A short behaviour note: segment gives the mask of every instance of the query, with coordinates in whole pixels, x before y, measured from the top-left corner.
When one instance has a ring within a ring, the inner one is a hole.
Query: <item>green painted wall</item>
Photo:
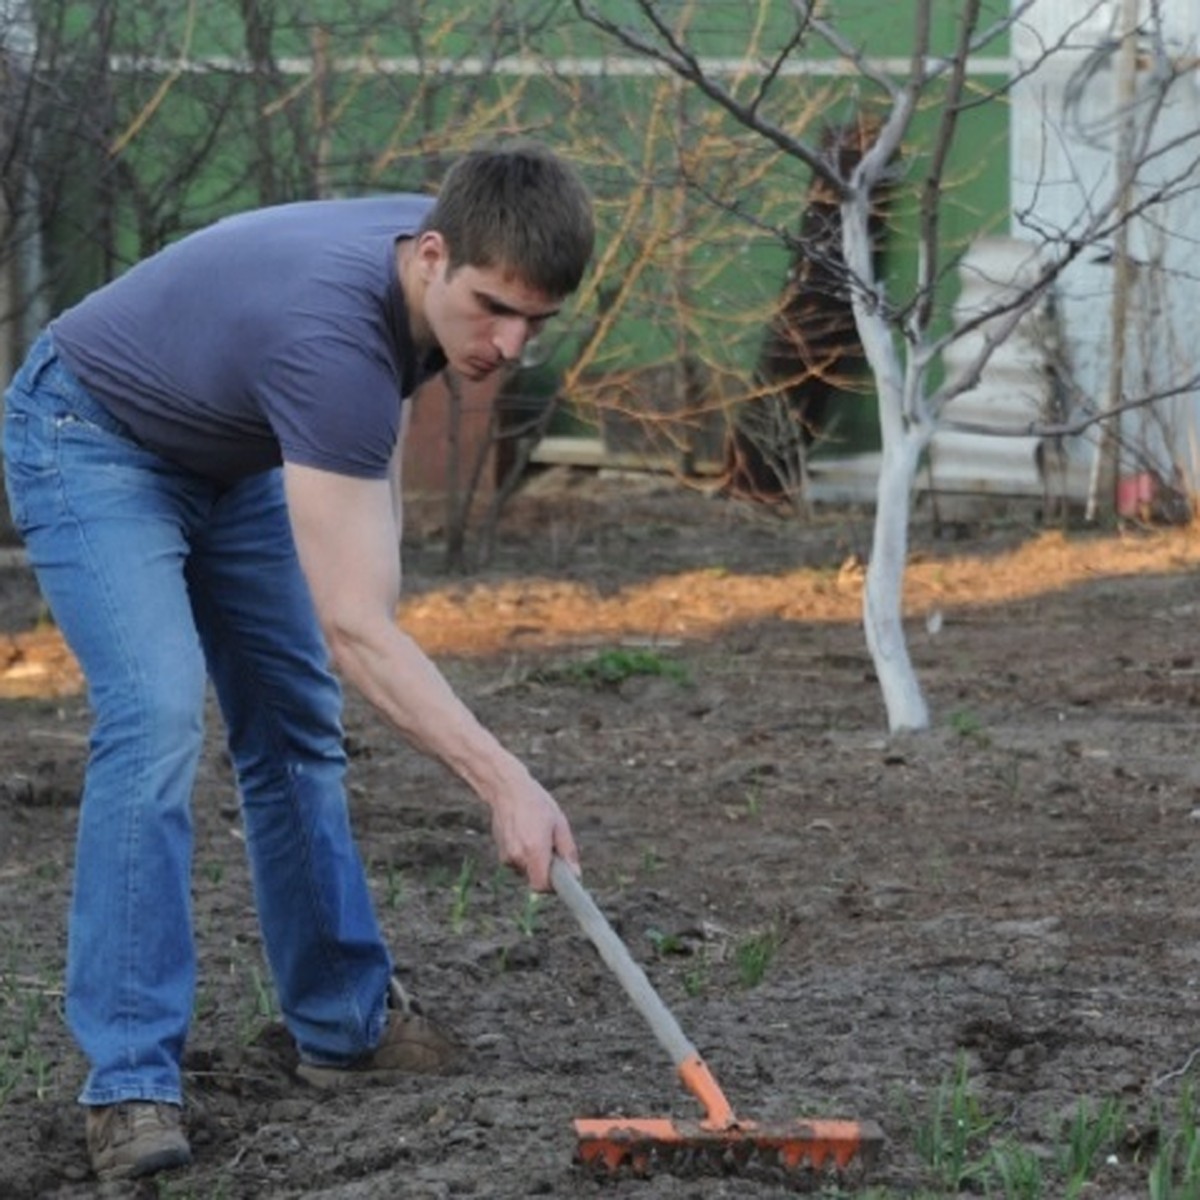
[[[89,0],[65,7],[42,0],[43,44],[61,47],[51,63],[66,96],[86,117],[47,135],[62,169],[50,241],[59,272],[55,304],[60,307],[169,240],[233,210],[308,195],[434,188],[445,163],[484,134],[528,131],[579,161],[597,196],[605,286],[563,330],[553,364],[571,360],[585,326],[606,310],[619,313],[593,367],[609,374],[645,364],[674,362],[682,347],[719,370],[748,371],[787,270],[789,256],[776,233],[796,229],[809,182],[805,167],[740,128],[708,100],[664,78],[554,75],[554,59],[631,54],[580,22],[567,0],[505,0],[469,6],[458,0],[316,0],[260,6],[276,21],[269,41],[276,60],[325,47],[330,71],[318,82],[282,69],[274,79],[225,68],[173,76],[178,56],[245,58],[252,40],[244,0]],[[1008,200],[1007,113],[993,101],[968,111],[951,159],[941,228],[948,257],[979,233],[1004,227]],[[671,20],[686,23],[696,53],[725,57],[778,55],[793,32],[791,5],[749,0],[699,0],[661,6]],[[878,103],[881,94],[869,84],[819,73],[778,79],[760,108],[783,130],[814,141],[823,123]],[[901,162],[886,263],[888,293],[902,304],[914,280],[912,191],[923,181],[927,140],[940,117],[936,95],[923,108]],[[868,54],[906,57],[913,43],[914,0],[831,2],[825,8],[847,40]],[[405,54],[430,61],[476,56],[538,55],[548,66],[543,76],[384,73],[374,69],[335,69],[333,60],[358,56],[371,63]],[[951,50],[960,4],[937,0],[930,37],[933,54]],[[156,55],[158,66],[105,72],[107,54]],[[640,16],[633,0],[603,0],[604,14],[636,27]],[[855,409],[855,439],[870,441],[875,420],[869,397]],[[740,101],[751,103],[759,78],[729,81]],[[795,53],[829,60],[830,48],[813,39]],[[951,277],[938,297],[944,313],[954,295]],[[1008,45],[997,41],[986,53],[1001,56]],[[695,189],[680,189],[681,167]],[[96,243],[97,213],[106,244]]]

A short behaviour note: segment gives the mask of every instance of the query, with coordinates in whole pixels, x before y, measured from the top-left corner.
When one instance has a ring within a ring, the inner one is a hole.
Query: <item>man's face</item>
[[[425,237],[417,250],[425,285],[422,317],[425,330],[440,346],[450,366],[465,380],[480,381],[502,366],[518,362],[523,348],[560,309],[560,301],[526,285],[520,278],[502,269],[462,266],[451,272],[448,252],[437,234],[430,244]]]

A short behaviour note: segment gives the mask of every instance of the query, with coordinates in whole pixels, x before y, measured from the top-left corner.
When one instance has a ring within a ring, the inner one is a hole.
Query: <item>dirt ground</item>
[[[1013,520],[933,532],[918,518],[907,587],[910,647],[935,718],[929,734],[890,739],[858,617],[869,517],[837,511],[801,523],[652,480],[562,476],[529,489],[506,524],[492,566],[467,578],[446,578],[432,520],[413,524],[402,616],[469,703],[560,797],[582,844],[586,883],[717,1074],[738,1114],[768,1121],[831,1115],[877,1121],[888,1141],[868,1176],[844,1180],[845,1193],[944,1194],[917,1146],[960,1062],[992,1142],[1009,1139],[1053,1165],[1080,1103],[1120,1102],[1120,1137],[1098,1156],[1086,1197],[1145,1196],[1147,1161],[1170,1130],[1200,1045],[1200,829],[1199,536],[1191,530],[1055,531]],[[196,1161],[144,1195],[239,1198],[773,1197],[789,1193],[777,1179],[663,1175],[595,1181],[573,1164],[574,1116],[698,1115],[647,1028],[557,900],[532,905],[516,879],[495,866],[483,810],[440,769],[410,752],[353,696],[346,712],[354,818],[383,920],[410,988],[469,1048],[462,1073],[326,1100],[292,1079],[257,939],[233,789],[215,716],[196,794],[195,927],[202,972],[187,1064],[188,1118]],[[40,618],[37,591],[18,563],[0,574],[0,926],[0,1197],[91,1197],[76,1094],[84,1068],[61,1019],[64,922],[88,719],[72,661]]]

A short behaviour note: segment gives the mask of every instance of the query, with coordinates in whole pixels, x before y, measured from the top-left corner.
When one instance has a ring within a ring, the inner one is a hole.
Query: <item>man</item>
[[[445,1067],[454,1046],[403,997],[378,926],[346,813],[340,691],[328,658],[406,739],[456,772],[489,808],[499,858],[546,891],[553,853],[578,866],[567,818],[527,769],[475,720],[432,663],[393,621],[400,585],[400,478],[406,396],[443,366],[476,381],[510,364],[580,282],[594,244],[590,198],[574,173],[550,152],[527,145],[469,153],[449,171],[437,200],[414,196],[299,203],[233,216],[166,248],[58,317],[33,348],[6,395],[5,460],[10,507],[47,601],[86,675],[94,721],[80,816],[68,941],[67,1019],[91,1067],[81,1094],[92,1167],[101,1179],[137,1177],[190,1161],[181,1119],[181,1061],[194,992],[195,960],[189,914],[190,794],[201,749],[205,678],[213,680],[235,766],[260,924],[281,1010],[300,1053],[302,1077],[321,1088]]]

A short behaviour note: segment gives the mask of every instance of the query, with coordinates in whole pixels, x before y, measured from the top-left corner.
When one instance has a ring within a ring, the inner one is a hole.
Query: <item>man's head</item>
[[[450,169],[435,205],[415,239],[402,252],[402,275],[417,340],[439,344],[451,366],[466,379],[481,380],[504,364],[517,361],[524,346],[578,286],[592,253],[594,230],[590,198],[578,177],[566,164],[539,146],[522,145],[511,148],[471,152]]]
[[[504,148],[474,150],[456,162],[448,171],[435,204],[421,230],[437,232],[445,240],[451,272],[463,266],[493,269],[516,276],[532,289],[560,299],[576,291],[593,251],[594,229],[591,200],[581,180],[567,164],[546,149],[528,142]]]

